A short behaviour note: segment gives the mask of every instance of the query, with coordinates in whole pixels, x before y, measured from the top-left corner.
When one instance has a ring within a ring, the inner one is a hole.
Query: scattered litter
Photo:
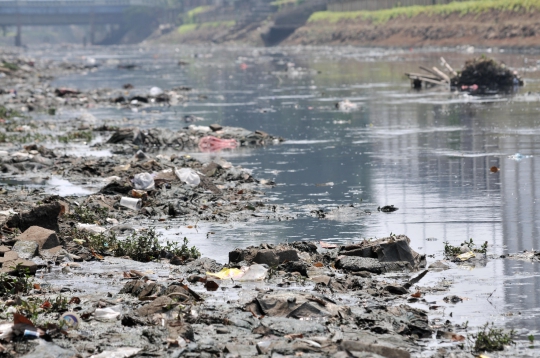
[[[122,311],[122,305],[115,305],[117,306],[113,306],[105,308],[99,308],[95,310],[94,315],[95,319],[100,320],[112,320],[116,319],[121,315]]]
[[[235,139],[223,139],[212,136],[205,136],[200,139],[198,146],[201,151],[206,152],[214,152],[219,151],[225,149],[234,149],[239,145]]]
[[[456,256],[456,260],[461,261],[466,261],[472,258],[476,257],[476,255],[473,251],[469,251],[469,252],[464,253]]]
[[[114,350],[106,350],[101,353],[96,355],[93,355],[89,358],[125,358],[130,357],[135,355],[143,349],[140,348],[122,347]]]
[[[231,268],[223,268],[222,270],[216,273],[206,272],[206,275],[216,277],[220,279],[238,279],[244,275],[245,271],[239,270],[241,269]]]
[[[62,325],[62,329],[72,329],[76,330],[78,328],[81,321],[80,317],[76,314],[72,312],[67,312],[69,313],[65,313],[61,316],[60,320],[63,324]]]
[[[91,224],[77,223],[76,225],[77,229],[87,231],[93,233],[99,234],[104,232],[107,230],[106,229],[100,226],[95,224]]]
[[[140,210],[142,207],[142,200],[138,198],[121,197],[120,204],[120,205],[133,210]]]
[[[237,279],[239,281],[256,281],[265,279],[268,269],[264,266],[259,264],[255,264],[250,266],[248,270],[245,272],[243,276]]]
[[[147,173],[139,173],[141,174],[136,174],[133,179],[133,182],[135,189],[144,190],[153,190],[155,186],[154,178],[151,174]]]
[[[182,168],[178,170],[175,170],[175,172],[176,176],[183,182],[191,186],[196,186],[200,184],[200,178],[199,176],[193,169],[189,168]]]
[[[519,153],[516,153],[516,154],[508,156],[508,158],[516,161],[520,161],[527,158],[531,158],[534,156],[530,155],[523,155]]]

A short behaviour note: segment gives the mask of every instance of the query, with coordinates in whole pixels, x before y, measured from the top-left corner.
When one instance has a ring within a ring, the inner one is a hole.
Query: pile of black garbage
[[[510,70],[504,63],[500,63],[491,58],[484,56],[471,59],[466,61],[462,71],[457,73],[451,80],[451,85],[459,90],[472,92],[482,94],[496,93],[502,91],[509,91],[524,84],[523,80],[518,75],[515,71]]]

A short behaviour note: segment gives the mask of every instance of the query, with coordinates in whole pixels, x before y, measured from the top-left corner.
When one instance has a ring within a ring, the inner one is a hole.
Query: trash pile
[[[5,301],[0,326],[0,349],[16,356],[37,357],[43,348],[57,356],[126,357],[138,355],[199,357],[223,356],[227,357],[297,355],[324,357],[358,356],[407,357],[422,351],[421,339],[431,337],[434,331],[425,311],[409,306],[408,302],[426,303],[413,288],[429,271],[420,271],[425,265],[424,258],[410,248],[407,236],[396,236],[344,246],[319,245],[309,242],[296,242],[284,245],[265,244],[229,252],[229,264],[225,266],[207,258],[198,258],[161,272],[168,259],[137,268],[127,260],[90,256],[88,261],[70,252],[74,240],[58,231],[33,226],[10,240],[11,248],[4,246],[4,256],[12,252],[25,253],[26,260],[34,262],[33,276],[0,277],[0,293]],[[437,328],[442,341],[456,341],[465,337],[451,331],[458,329],[448,322]],[[58,218],[49,217],[49,227],[62,226],[62,214],[51,210],[62,206],[55,203],[45,212]],[[402,272],[400,279],[385,279],[384,272]],[[94,281],[104,285],[107,295],[96,291]],[[71,287],[70,283],[84,278],[87,284]],[[101,262],[106,271],[95,271],[95,261]],[[21,243],[32,243],[32,248],[20,249]],[[9,223],[22,223],[25,216]],[[49,282],[67,282],[64,287]]]
[[[411,80],[411,87],[416,89],[425,88],[436,86],[443,86],[460,91],[465,91],[475,94],[494,94],[500,92],[506,92],[520,86],[524,85],[522,78],[518,76],[517,72],[509,69],[503,63],[499,63],[493,59],[484,56],[468,60],[461,71],[455,71],[441,56],[441,63],[447,74],[435,66],[430,69],[423,66],[418,66],[424,73],[408,73],[404,74]]]
[[[510,89],[516,86],[523,86],[524,82],[517,74],[516,72],[509,69],[503,63],[499,63],[493,59],[484,56],[468,60],[461,71],[451,79],[451,85],[462,91],[469,91],[479,93],[487,93]]]

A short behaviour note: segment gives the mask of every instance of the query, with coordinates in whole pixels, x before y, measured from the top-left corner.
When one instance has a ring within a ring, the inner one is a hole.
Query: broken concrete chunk
[[[382,262],[408,262],[412,269],[417,269],[426,265],[425,256],[414,251],[410,246],[410,239],[404,235],[399,235],[372,241],[364,241],[358,244],[350,245],[341,247],[339,254],[349,256],[355,256],[367,258],[375,258]]]
[[[344,341],[340,344],[345,351],[354,352],[368,352],[372,353],[388,358],[410,358],[410,353],[404,350],[396,348],[381,345],[377,344],[367,344],[357,341]]]
[[[50,249],[61,245],[55,232],[42,227],[37,226],[33,226],[29,228],[16,238],[16,240],[27,241],[32,241],[37,243],[40,251],[46,249]]]
[[[9,274],[14,275],[23,275],[27,273],[30,274],[35,274],[37,270],[37,264],[32,261],[22,259],[18,258],[18,259],[7,261],[2,264],[2,268],[0,272]]]
[[[221,130],[224,128],[221,125],[217,124],[212,124],[208,126],[210,127],[209,128],[214,132],[216,132]]]
[[[62,210],[62,206],[57,202],[39,206],[27,212],[18,214],[11,217],[6,223],[7,226],[11,228],[18,228],[23,232],[32,226],[38,226],[42,228],[53,230],[57,232],[59,231],[58,218]]]
[[[2,264],[5,262],[15,260],[19,258],[17,252],[13,251],[7,251],[9,252],[5,252],[3,257],[0,257],[0,264]]]
[[[376,259],[372,258],[349,256],[344,257],[336,261],[336,268],[342,269],[348,271],[356,272],[363,271],[367,271],[373,273],[379,274],[383,272],[383,267],[381,263]]]
[[[19,240],[14,244],[13,249],[14,252],[17,252],[18,256],[23,259],[30,259],[38,255],[38,249],[39,251],[38,243],[34,241],[29,241]]]
[[[157,298],[153,301],[137,310],[138,315],[145,316],[150,316],[157,313],[165,312],[169,310],[174,306],[175,302],[172,298],[166,296],[162,296]]]

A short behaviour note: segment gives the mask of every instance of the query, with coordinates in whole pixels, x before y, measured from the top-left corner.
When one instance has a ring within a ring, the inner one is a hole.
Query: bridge
[[[17,26],[17,33],[15,37],[15,46],[22,46],[22,34],[21,26],[28,26],[65,25],[90,25],[90,42],[94,44],[94,29],[95,25],[109,24],[122,24],[124,20],[124,15],[128,9],[136,7],[157,8],[164,8],[167,4],[167,0],[32,0],[28,1],[24,0],[0,0],[0,26],[4,27],[9,26]]]

